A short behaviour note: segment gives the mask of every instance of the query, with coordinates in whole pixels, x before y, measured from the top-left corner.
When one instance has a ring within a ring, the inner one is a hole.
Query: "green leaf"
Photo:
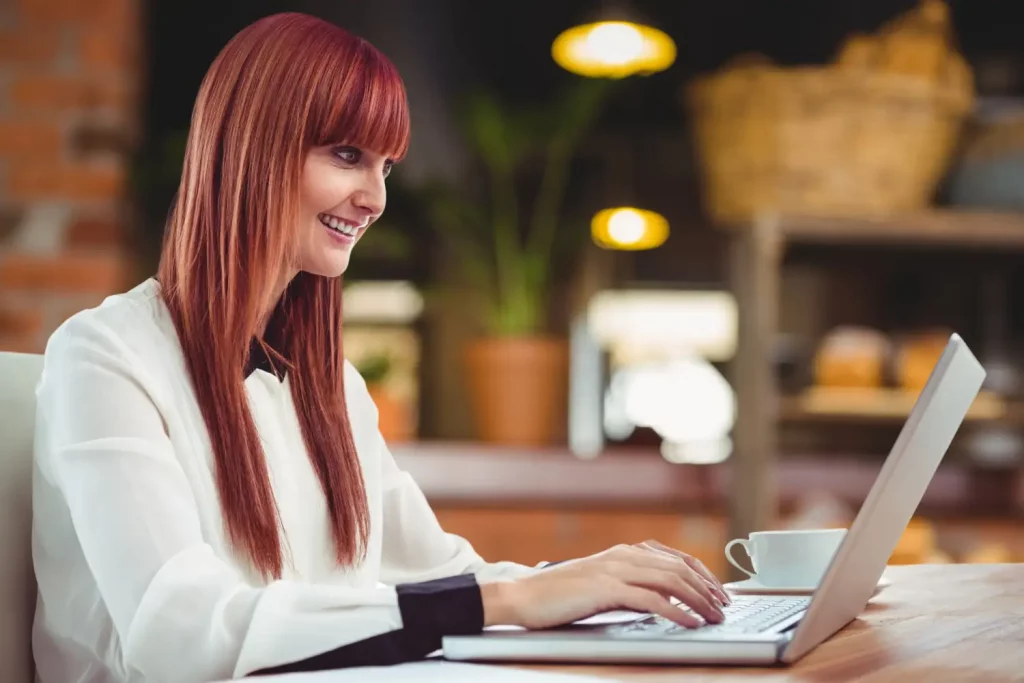
[[[384,353],[372,353],[366,355],[357,362],[356,366],[357,370],[368,385],[378,384],[384,381],[390,373],[392,365],[391,357]]]
[[[491,94],[484,92],[476,92],[468,98],[464,114],[464,122],[468,130],[470,140],[476,152],[493,173],[506,176],[511,173],[516,161],[515,148],[510,145],[506,116],[496,98]]]
[[[489,292],[493,289],[493,271],[488,266],[488,247],[484,232],[488,221],[481,207],[464,194],[457,192],[454,188],[438,183],[429,183],[421,187],[421,194],[434,229],[443,235],[448,246],[455,251],[471,283]]]

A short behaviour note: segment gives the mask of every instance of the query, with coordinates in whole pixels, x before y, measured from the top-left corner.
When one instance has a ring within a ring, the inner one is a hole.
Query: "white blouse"
[[[524,575],[534,569],[513,563],[485,563],[465,539],[443,532],[416,482],[397,467],[378,430],[375,407],[358,372],[346,363],[345,378],[349,417],[363,472],[370,513],[370,535],[365,562],[355,567],[338,567],[322,490],[306,453],[287,381],[259,368],[244,380],[251,410],[261,438],[281,519],[285,557],[283,578],[266,583],[229,543],[218,498],[210,441],[186,371],[178,338],[155,280],[150,280],[68,320],[49,340],[39,387],[33,499],[34,514],[33,553],[39,592],[34,632],[34,652],[41,683],[201,682],[239,677],[262,670],[285,671],[390,663],[423,657],[438,647],[443,634],[479,632],[484,622],[478,581]]]

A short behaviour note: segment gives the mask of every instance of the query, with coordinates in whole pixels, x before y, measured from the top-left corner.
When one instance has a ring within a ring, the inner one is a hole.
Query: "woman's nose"
[[[383,175],[373,174],[376,178],[367,178],[365,182],[353,198],[357,207],[372,216],[376,216],[383,212],[386,201],[386,190]]]

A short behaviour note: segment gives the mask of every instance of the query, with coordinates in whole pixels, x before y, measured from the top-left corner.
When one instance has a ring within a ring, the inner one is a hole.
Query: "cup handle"
[[[724,551],[726,557],[729,563],[746,574],[751,578],[755,577],[755,573],[740,565],[736,560],[731,553],[732,548],[737,545],[741,546],[749,559],[750,556],[750,551],[747,539],[735,539],[726,544]]]

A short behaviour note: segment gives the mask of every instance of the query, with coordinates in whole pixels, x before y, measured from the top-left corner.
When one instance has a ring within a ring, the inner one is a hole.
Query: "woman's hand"
[[[567,562],[512,581],[486,583],[481,586],[486,625],[504,624],[536,629],[562,625],[606,611],[624,609],[654,613],[686,627],[697,627],[701,620],[672,603],[670,598],[676,598],[710,623],[720,623],[724,617],[720,607],[730,601],[722,585],[697,559],[652,540],[636,545],[621,545],[592,556]]]

